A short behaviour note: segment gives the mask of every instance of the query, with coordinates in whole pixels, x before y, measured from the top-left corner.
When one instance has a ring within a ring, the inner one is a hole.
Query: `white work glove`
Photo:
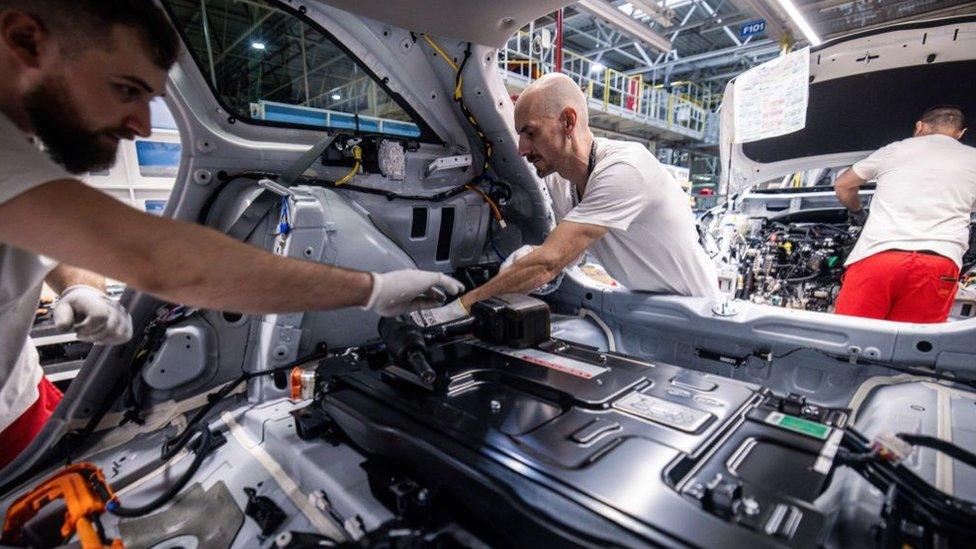
[[[425,309],[439,306],[449,297],[457,296],[464,288],[462,283],[441,273],[407,269],[383,273],[371,273],[373,278],[373,289],[365,307],[385,317],[395,316],[419,309]]]
[[[132,322],[130,316],[124,307],[101,291],[93,287],[79,284],[70,286],[62,292],[59,300],[53,311],[53,319],[57,328],[63,331],[73,330],[80,340],[99,344],[112,345],[124,343],[132,337]]]
[[[523,245],[510,254],[501,265],[499,269],[499,273],[503,272],[512,266],[516,261],[534,251],[538,247],[533,245]]]
[[[458,298],[450,303],[444,306],[410,313],[410,317],[412,321],[421,327],[427,327],[442,324],[448,322],[467,316],[469,313]]]

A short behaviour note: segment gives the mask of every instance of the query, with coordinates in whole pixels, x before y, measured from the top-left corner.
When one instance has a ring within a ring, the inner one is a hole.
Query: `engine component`
[[[844,262],[856,243],[861,228],[841,223],[787,223],[760,219],[754,221],[749,232],[730,253],[739,266],[736,293],[737,298],[784,307],[828,312],[832,310],[835,299],[840,289],[840,281],[844,268]]]

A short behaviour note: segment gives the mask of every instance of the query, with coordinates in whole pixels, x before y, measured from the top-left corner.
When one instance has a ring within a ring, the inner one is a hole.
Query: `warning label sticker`
[[[540,366],[585,379],[591,379],[607,371],[608,368],[595,365],[574,359],[560,356],[535,349],[526,349],[518,350],[486,344],[480,342],[475,345],[518,359]]]

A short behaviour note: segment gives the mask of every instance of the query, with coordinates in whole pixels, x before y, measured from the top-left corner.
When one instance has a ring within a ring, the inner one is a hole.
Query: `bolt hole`
[[[593,294],[589,292],[588,291],[585,295],[585,299],[588,300],[592,300],[593,298]]]
[[[185,347],[187,348],[185,349],[191,349],[191,345],[189,344],[188,343]]]
[[[167,371],[164,369],[160,369],[160,373],[164,373]]]
[[[930,352],[933,348],[932,343],[926,340],[923,340],[916,343],[916,349],[921,352],[925,353]]]
[[[230,323],[234,323],[240,321],[243,317],[243,315],[239,313],[227,312],[222,313],[222,317],[226,322]]]

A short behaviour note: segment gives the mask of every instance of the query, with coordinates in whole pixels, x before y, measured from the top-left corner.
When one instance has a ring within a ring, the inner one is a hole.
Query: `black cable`
[[[157,510],[179,493],[199,469],[210,448],[212,440],[212,433],[208,427],[203,425],[195,425],[188,428],[189,433],[200,433],[196,443],[192,448],[195,453],[195,457],[187,469],[165,492],[146,504],[136,507],[125,507],[115,498],[107,504],[107,510],[117,516],[129,518],[142,516]],[[184,446],[179,446],[164,451],[161,460],[165,462],[170,460]]]
[[[454,98],[478,136],[481,142],[483,158],[483,164],[477,178],[487,177],[487,173],[490,168],[490,161],[493,154],[493,146],[487,136],[483,129],[462,99],[464,94],[456,94]],[[463,59],[456,72],[455,85],[455,90],[459,90],[460,83],[465,66],[471,55],[472,42],[468,42]]]
[[[177,437],[166,443],[166,447],[182,448],[192,434],[192,427],[200,423],[203,419],[215,406],[229,395],[242,383],[254,378],[275,374],[282,371],[287,371],[307,362],[327,357],[329,352],[324,348],[315,351],[288,364],[271,369],[258,372],[245,372],[236,379],[228,383],[218,390],[207,395],[207,403],[198,410],[188,423],[187,428]]]
[[[904,433],[897,433],[897,437],[914,446],[926,447],[936,450],[972,467],[976,468],[976,455],[964,449],[949,442],[935,437],[924,435]]]
[[[258,372],[246,372],[217,391],[207,395],[207,404],[200,408],[189,422],[186,429],[177,437],[164,444],[161,456],[163,462],[168,461],[189,443],[195,433],[200,434],[194,447],[195,459],[181,477],[162,494],[151,502],[136,508],[125,508],[115,500],[109,504],[109,511],[121,517],[137,517],[155,511],[178,493],[198,470],[211,445],[212,434],[208,426],[201,423],[204,417],[219,403],[242,383],[253,378],[270,375],[289,370],[302,364],[327,356],[329,351],[323,347],[314,352],[282,366]]]

